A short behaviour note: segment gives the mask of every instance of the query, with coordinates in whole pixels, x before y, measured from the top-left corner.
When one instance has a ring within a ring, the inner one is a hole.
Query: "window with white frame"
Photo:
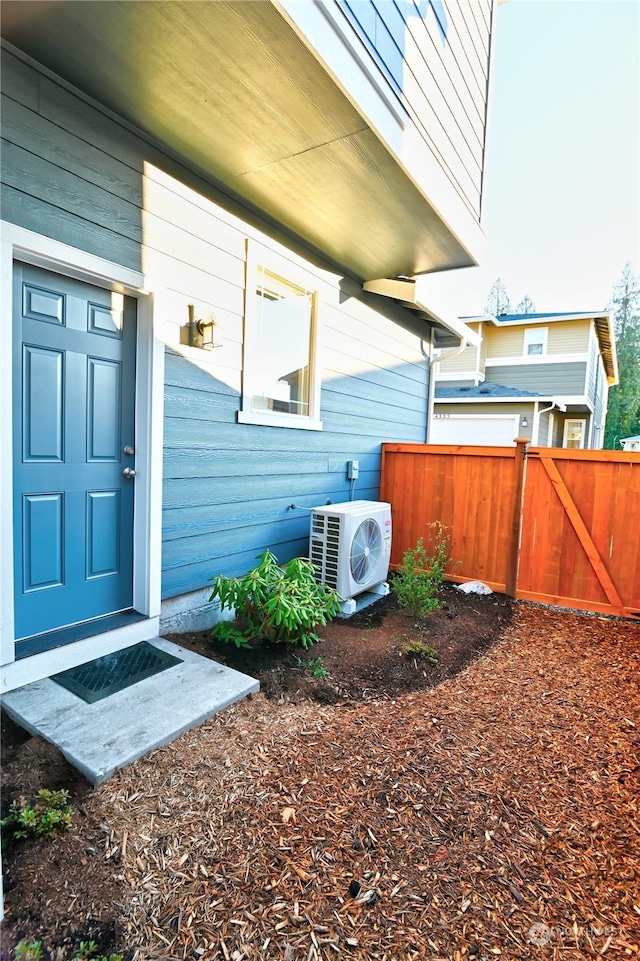
[[[320,419],[320,373],[318,369],[318,291],[313,282],[313,277],[282,258],[253,243],[249,243],[247,261],[247,284],[245,294],[242,409],[238,413],[238,422],[322,430]]]
[[[564,425],[563,448],[576,448],[580,449],[584,448],[586,428],[586,419],[566,419]]]
[[[535,327],[531,328],[525,328],[524,333],[524,347],[523,352],[524,356],[537,356],[546,355],[547,349],[548,327]]]

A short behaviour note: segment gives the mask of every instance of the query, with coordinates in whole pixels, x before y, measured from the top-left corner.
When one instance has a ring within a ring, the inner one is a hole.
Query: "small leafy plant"
[[[73,812],[73,808],[68,804],[69,794],[67,790],[53,791],[42,789],[37,793],[36,799],[33,804],[23,796],[18,797],[12,804],[8,815],[0,822],[1,828],[6,828],[14,838],[38,837],[52,834],[62,829],[70,828]]]
[[[106,955],[99,955],[96,953],[98,949],[96,944],[93,940],[88,942],[81,942],[77,951],[73,958],[73,961],[122,961],[121,955],[117,954],[111,954],[107,957]]]
[[[419,538],[415,548],[408,550],[404,555],[400,566],[392,582],[392,586],[400,606],[413,616],[423,617],[442,606],[436,595],[444,580],[445,572],[451,561],[451,540],[446,526],[439,521],[428,524],[429,532],[426,545],[423,538]],[[461,562],[456,562],[455,567]]]
[[[14,952],[15,961],[42,961],[43,955],[42,941],[28,941],[22,938],[15,947]]]
[[[307,667],[314,677],[320,679],[330,676],[329,670],[325,666],[323,657],[319,657],[308,661],[307,663]]]
[[[60,961],[64,956],[74,961],[122,961],[121,954],[97,955],[98,947],[94,940],[88,942],[82,941],[77,949],[71,956],[61,948],[57,948],[54,957]],[[15,961],[44,961],[43,941],[29,941],[22,939],[16,946],[14,950]],[[50,952],[47,957],[51,956]]]
[[[232,642],[238,647],[249,647],[251,639],[262,638],[271,642],[298,645],[306,649],[320,639],[314,629],[319,625],[324,625],[340,611],[341,598],[332,588],[316,582],[314,567],[308,559],[295,558],[283,567],[279,566],[275,556],[268,549],[260,557],[258,566],[243,577],[230,578],[220,574],[215,578],[210,600],[219,599],[221,609],[235,610],[236,622],[222,621],[213,628],[212,635],[225,642]]]
[[[425,661],[433,666],[437,665],[438,661],[437,653],[435,649],[432,645],[427,645],[420,641],[416,641],[409,644],[404,647],[402,653],[407,656],[411,656],[417,659]]]

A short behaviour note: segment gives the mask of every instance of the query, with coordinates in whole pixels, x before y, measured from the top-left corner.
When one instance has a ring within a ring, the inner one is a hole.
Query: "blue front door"
[[[134,480],[122,472],[135,467],[134,409],[135,383],[136,300],[52,272],[15,262],[14,267],[14,359],[13,363],[14,453],[15,637],[22,639],[133,607],[133,526]]]

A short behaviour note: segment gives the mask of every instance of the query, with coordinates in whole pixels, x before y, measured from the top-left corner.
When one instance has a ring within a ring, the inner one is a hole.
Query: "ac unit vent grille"
[[[312,515],[310,558],[315,570],[316,577],[318,581],[336,589],[338,580],[338,565],[341,518],[317,513]]]
[[[325,553],[325,572],[324,583],[337,590],[339,555],[340,533],[341,525],[340,518],[329,516],[327,520],[326,546]]]
[[[317,580],[333,588],[345,599],[381,584],[387,578],[391,548],[391,511],[389,503],[373,502],[362,500],[329,505],[312,509],[309,552]]]

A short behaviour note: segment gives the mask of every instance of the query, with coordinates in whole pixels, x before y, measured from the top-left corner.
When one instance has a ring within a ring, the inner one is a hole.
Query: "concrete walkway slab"
[[[183,662],[90,705],[49,678],[28,684],[3,696],[3,706],[13,720],[32,734],[41,736],[58,747],[69,762],[93,784],[98,784],[112,776],[115,771],[140,758],[156,747],[169,743],[187,730],[196,727],[229,705],[260,689],[258,681],[159,637],[149,643],[179,658]]]

